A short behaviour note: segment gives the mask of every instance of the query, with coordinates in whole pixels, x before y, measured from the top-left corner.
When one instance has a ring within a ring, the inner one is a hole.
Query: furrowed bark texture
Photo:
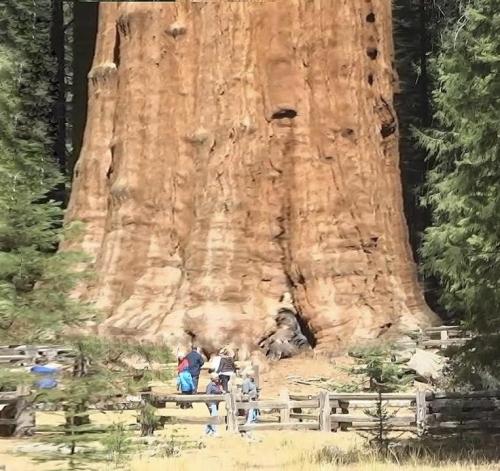
[[[89,76],[89,112],[82,151],[76,169],[68,219],[86,223],[86,235],[72,246],[91,254],[98,279],[82,289],[81,295],[95,301],[108,317],[99,327],[102,332],[151,339],[165,338],[171,344],[187,344],[193,338],[209,352],[227,342],[249,352],[276,327],[274,320],[283,292],[291,293],[294,306],[322,350],[332,351],[392,332],[434,322],[434,314],[426,307],[417,279],[403,211],[398,156],[398,134],[393,102],[394,86],[391,4],[390,0],[296,0],[243,2],[101,3],[95,60]]]

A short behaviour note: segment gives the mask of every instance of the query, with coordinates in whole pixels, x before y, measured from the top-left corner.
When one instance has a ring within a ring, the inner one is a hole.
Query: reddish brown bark
[[[392,103],[394,85],[391,4],[390,0],[288,0],[284,2],[202,2],[101,4],[97,49],[90,77],[88,121],[81,155],[77,165],[68,218],[86,222],[86,234],[79,246],[94,258],[97,281],[83,290],[108,316],[101,329],[109,333],[126,333],[141,338],[167,338],[171,345],[187,343],[193,335],[208,351],[228,342],[250,351],[272,329],[281,294],[291,292],[294,305],[316,338],[319,349],[330,350],[435,320],[423,300],[410,250],[403,211],[398,156],[397,123]]]

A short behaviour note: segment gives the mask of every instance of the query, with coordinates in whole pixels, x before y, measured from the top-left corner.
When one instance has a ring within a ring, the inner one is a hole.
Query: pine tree
[[[16,114],[16,135],[18,146],[22,144],[26,151],[30,149],[32,159],[40,156],[51,157],[56,161],[60,172],[65,173],[67,156],[66,141],[67,128],[71,127],[70,113],[71,85],[71,28],[72,2],[65,2],[54,0],[3,0],[0,12],[0,43],[16,52],[15,62],[16,74],[16,90],[21,102]],[[64,189],[63,184],[57,197],[63,199],[61,193]]]
[[[434,77],[430,70],[431,58],[439,54],[440,38],[447,25],[456,20],[459,2],[455,0],[394,0],[393,11],[396,66],[399,78],[399,89],[395,96],[395,103],[398,114],[400,137],[401,168],[405,208],[411,244],[416,260],[420,263],[421,256],[419,249],[422,243],[422,236],[425,229],[431,222],[430,208],[420,204],[427,173],[433,165],[426,157],[426,151],[420,144],[416,130],[428,128],[432,125],[433,104],[431,95],[434,85]],[[436,294],[437,282],[429,272],[422,272],[425,285],[426,298],[434,310],[445,317],[447,313],[439,303]]]
[[[62,237],[77,236],[78,224],[63,228],[63,214],[60,195],[55,190],[65,187],[62,157],[57,158],[61,123],[55,116],[61,107],[57,100],[64,100],[66,79],[62,71],[68,69],[64,54],[57,57],[56,50],[61,50],[56,41],[63,38],[55,32],[68,29],[71,2],[65,2],[63,10],[60,3],[49,0],[3,0],[0,10],[0,185],[2,191],[0,198],[0,342],[28,343],[56,340],[67,327],[79,325],[92,315],[88,307],[72,299],[69,294],[83,274],[75,272],[76,263],[82,260],[83,254],[55,252]]]
[[[432,14],[432,3],[425,0],[394,0],[393,8],[396,66],[399,78],[399,87],[398,92],[395,96],[395,103],[398,115],[400,134],[400,143],[401,167],[404,195],[405,213],[407,217],[411,245],[414,250],[421,244],[421,234],[427,224],[428,214],[417,202],[420,194],[426,171],[425,151],[418,146],[414,137],[412,128],[417,127],[429,126],[430,104],[429,79],[427,68],[430,45],[429,36],[429,24]]]
[[[63,179],[52,159],[46,155],[48,138],[46,137],[47,127],[35,117],[30,128],[24,101],[20,88],[23,81],[19,77],[20,51],[2,45],[0,49],[0,73],[1,79],[0,102],[0,185],[3,191],[0,196],[0,341],[6,342],[48,340],[47,335],[53,336],[70,323],[80,323],[85,310],[81,304],[71,299],[68,294],[75,285],[79,276],[70,267],[82,257],[73,253],[55,254],[58,244],[63,235],[62,224],[63,213],[58,203],[47,199],[47,194]],[[25,132],[30,129],[29,137]]]
[[[50,2],[13,2],[9,0],[0,19],[3,26],[0,50],[0,182],[3,191],[0,196],[0,343],[33,343],[44,342],[63,343],[74,348],[75,358],[72,370],[61,377],[63,388],[49,392],[37,391],[31,399],[36,402],[47,401],[62,405],[66,419],[63,434],[50,439],[68,445],[73,455],[78,443],[100,440],[110,434],[95,435],[95,426],[89,422],[89,408],[105,401],[115,401],[118,395],[141,390],[152,377],[151,362],[169,360],[169,352],[167,348],[113,342],[103,339],[70,335],[75,329],[96,315],[91,307],[71,298],[70,293],[84,274],[77,272],[75,266],[82,258],[81,254],[57,251],[60,240],[78,231],[78,227],[63,227],[63,212],[60,204],[48,196],[55,187],[64,181],[58,161],[52,155],[54,140],[54,101],[51,93],[53,61],[44,54],[50,44]],[[0,376],[0,386],[10,387],[30,379],[21,373]],[[150,371],[133,367],[126,361],[132,357],[145,359]],[[27,22],[28,34],[19,27],[18,19]]]
[[[103,407],[104,403],[109,406],[124,400],[126,395],[138,395],[152,380],[167,379],[170,373],[154,368],[154,363],[168,363],[172,359],[170,350],[166,347],[120,341],[102,340],[96,337],[66,337],[67,342],[74,346],[75,358],[73,369],[62,377],[63,387],[55,390],[43,391],[38,394],[37,400],[45,403],[62,404],[65,416],[65,423],[62,429],[55,427],[54,432],[62,431],[63,434],[48,436],[47,441],[66,447],[73,456],[82,448],[81,458],[86,459],[86,451],[95,453],[95,442],[107,442],[115,437],[116,425],[102,427],[91,423],[89,412],[91,407]],[[139,413],[139,419],[144,415],[143,411],[148,409],[148,405],[144,403]],[[133,358],[138,366],[132,365]]]
[[[458,380],[466,380],[480,387],[480,378],[485,372],[500,380],[500,344],[498,335],[500,330],[500,221],[498,215],[500,211],[500,148],[498,130],[500,126],[500,13],[497,2],[492,0],[458,1],[458,15],[450,19],[440,39],[440,53],[433,63],[433,71],[437,87],[433,95],[435,114],[434,130],[420,134],[420,139],[432,157],[433,170],[429,173],[425,201],[432,210],[433,218],[432,226],[426,230],[422,252],[425,258],[425,269],[440,280],[442,291],[441,301],[446,308],[460,315],[465,327],[480,335],[458,351],[454,361]]]
[[[385,455],[387,454],[391,440],[390,434],[392,427],[390,421],[397,413],[389,411],[381,394],[404,389],[413,378],[407,374],[401,363],[397,361],[390,345],[381,345],[358,349],[350,353],[356,360],[357,365],[349,370],[351,374],[362,378],[362,383],[358,383],[358,387],[365,385],[364,389],[379,394],[375,407],[365,410],[364,413],[375,420],[375,428],[361,435],[368,440],[371,445],[375,447],[376,451]]]

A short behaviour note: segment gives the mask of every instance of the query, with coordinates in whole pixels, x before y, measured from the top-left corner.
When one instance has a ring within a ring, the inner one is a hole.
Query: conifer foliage
[[[427,221],[427,214],[418,203],[426,167],[425,152],[415,141],[412,128],[428,127],[430,123],[430,106],[428,66],[429,54],[431,45],[429,28],[433,14],[431,3],[424,0],[394,0],[393,5],[393,10],[396,62],[399,79],[399,90],[395,97],[395,103],[398,114],[400,137],[401,170],[403,182],[405,209],[412,247],[419,247],[421,235]]]
[[[464,347],[455,359],[458,375],[478,385],[478,378],[485,372],[500,379],[500,344],[498,336],[500,329],[500,144],[499,138],[500,120],[500,11],[496,0],[475,0],[456,4],[461,9],[454,21],[450,21],[441,38],[440,53],[432,64],[436,87],[434,92],[435,122],[434,130],[419,136],[432,157],[433,170],[428,175],[425,203],[432,209],[433,219],[432,226],[427,229],[422,251],[427,272],[439,278],[442,286],[442,301],[446,308],[462,316],[465,327],[481,335]]]
[[[59,204],[47,197],[50,191],[64,180],[50,152],[50,122],[45,114],[50,112],[49,75],[44,78],[40,69],[33,77],[33,70],[41,64],[28,62],[29,48],[24,47],[27,34],[17,37],[13,34],[11,11],[3,9],[0,23],[4,26],[0,49],[0,186],[2,190],[0,197],[0,342],[23,342],[48,341],[70,324],[79,323],[86,315],[82,305],[70,299],[68,294],[75,285],[78,277],[71,266],[81,257],[72,253],[56,254],[55,251],[63,234],[62,225],[63,212]],[[40,62],[44,61],[43,50],[39,50]],[[19,9],[27,2],[19,2]]]
[[[391,434],[392,430],[391,419],[395,417],[396,412],[390,412],[383,397],[383,393],[398,391],[407,387],[413,378],[397,358],[392,345],[377,345],[358,349],[349,354],[355,358],[357,365],[350,369],[351,374],[362,378],[362,382],[357,387],[362,386],[369,391],[377,393],[378,397],[375,406],[363,412],[375,420],[375,428],[361,435],[368,439],[370,444],[375,447],[376,451],[384,455],[388,454],[390,444],[392,440]]]

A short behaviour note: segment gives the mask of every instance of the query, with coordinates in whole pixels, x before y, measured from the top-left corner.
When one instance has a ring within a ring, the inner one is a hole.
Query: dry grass
[[[203,425],[176,427],[176,434],[190,440],[203,444],[204,448],[186,450],[178,457],[149,457],[146,452],[141,455],[135,455],[128,464],[130,471],[162,471],[169,470],[188,471],[204,469],[222,471],[268,470],[315,471],[340,469],[366,471],[386,471],[390,470],[407,471],[423,471],[437,469],[448,471],[481,470],[500,470],[500,465],[486,462],[475,464],[471,461],[459,462],[453,460],[436,462],[409,457],[404,464],[390,463],[382,463],[374,458],[367,450],[362,439],[354,433],[341,432],[332,434],[316,432],[260,432],[254,434],[255,443],[238,436],[230,435],[219,426],[220,438],[208,438],[204,436]],[[24,444],[30,440],[0,440],[0,464],[6,464],[6,471],[34,471],[67,470],[72,469],[67,465],[62,465],[52,462],[40,463],[32,461],[29,456],[15,455],[12,451],[18,444]],[[356,455],[363,455],[363,462],[339,466],[329,461],[317,462],[318,458],[329,458],[325,447],[335,447],[342,450],[356,449]],[[122,413],[95,413],[92,421],[108,424],[119,421],[130,423],[135,422],[135,415],[132,411]],[[58,413],[43,413],[38,415],[38,424],[53,424],[62,423],[62,415]],[[202,415],[207,413],[203,405],[195,405],[195,409],[187,411],[190,415]],[[107,464],[88,466],[88,470],[112,470],[114,466]],[[172,435],[174,428],[170,427],[158,433],[166,439]],[[185,415],[186,411],[178,411]]]
[[[159,471],[164,470],[189,471],[203,469],[216,469],[220,471],[282,470],[291,471],[330,471],[336,469],[363,471],[386,471],[390,470],[407,471],[421,471],[440,469],[446,471],[478,470],[483,471],[500,469],[497,464],[483,464],[475,465],[470,462],[462,463],[455,462],[427,463],[417,460],[410,464],[385,463],[378,461],[368,453],[362,462],[349,465],[337,466],[329,462],[315,463],[313,459],[315,452],[326,446],[332,446],[347,450],[353,447],[362,447],[362,442],[354,433],[338,433],[334,435],[315,432],[262,432],[258,434],[259,442],[250,443],[239,437],[225,437],[211,440],[205,449],[186,454],[178,458],[141,460],[134,460],[131,467],[132,471]]]
[[[337,469],[367,471],[423,471],[439,469],[444,471],[487,470],[500,470],[500,466],[493,461],[470,459],[445,459],[408,457],[404,463],[383,463],[368,452],[362,438],[354,433],[339,432],[330,434],[317,432],[254,432],[255,443],[244,438],[229,434],[219,426],[220,438],[206,438],[202,425],[168,427],[156,434],[167,440],[174,435],[188,441],[201,444],[202,448],[184,450],[179,457],[150,457],[147,450],[133,456],[128,463],[128,471],[195,471],[202,470],[235,471],[257,470],[272,471],[331,471]],[[312,375],[332,378],[341,382],[346,374],[342,367],[349,364],[350,359],[339,358],[333,363],[305,356],[281,361],[267,371],[262,371],[261,382],[263,389],[263,398],[274,398],[282,387],[286,387],[296,393],[315,394],[318,388],[305,385],[289,384],[289,373],[306,378]],[[15,454],[14,450],[19,444],[33,443],[33,439],[13,440],[0,438],[0,465],[6,465],[6,471],[66,471],[72,469],[67,465],[54,462],[34,462],[30,456]],[[111,413],[96,413],[92,414],[92,423],[109,424],[118,422],[135,423],[135,412]],[[356,457],[362,456],[362,461],[348,465],[338,465],[328,460],[331,447],[346,451],[354,449]],[[207,408],[202,404],[196,404],[193,410],[160,410],[159,414],[207,416]],[[63,423],[63,413],[38,413],[36,422],[41,425],[54,425]],[[84,471],[110,471],[116,468],[109,464],[93,465],[88,464]],[[165,392],[172,392],[175,388],[174,381],[165,386]],[[204,389],[208,378],[203,377],[200,382],[200,390]]]

